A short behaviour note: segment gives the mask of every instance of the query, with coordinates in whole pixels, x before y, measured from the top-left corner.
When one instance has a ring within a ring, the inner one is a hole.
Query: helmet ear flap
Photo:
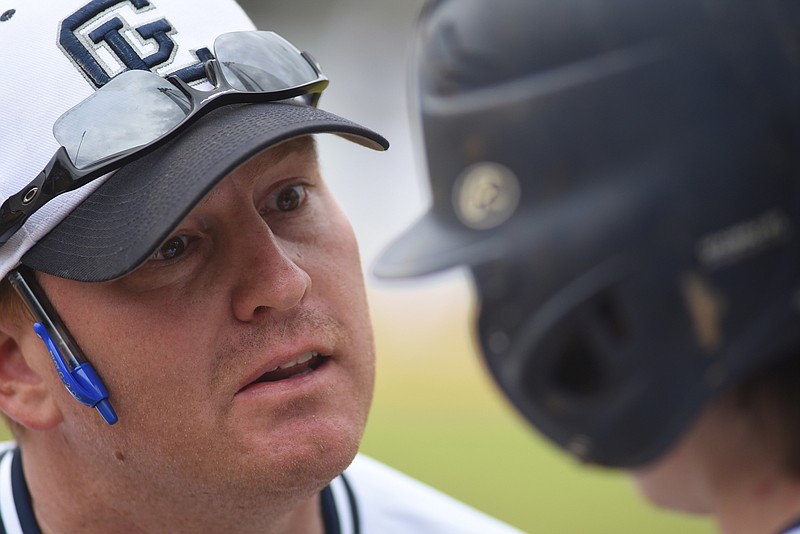
[[[619,304],[609,292],[603,292],[587,299],[563,315],[553,327],[537,340],[527,339],[527,345],[518,347],[519,353],[525,357],[526,363],[519,374],[521,388],[524,392],[526,404],[545,406],[551,417],[571,419],[576,416],[582,417],[596,403],[616,394],[630,365],[631,352],[626,334],[628,327]]]
[[[545,407],[543,417],[555,424],[553,431],[563,433],[557,439],[562,445],[580,459],[586,461],[595,461],[604,454],[597,446],[603,447],[597,441],[607,423],[597,407],[606,407],[630,386],[630,376],[633,372],[635,353],[631,337],[632,327],[627,320],[625,311],[612,291],[608,290],[592,296],[570,311],[541,340],[540,344],[528,348],[527,362],[521,375],[522,384],[528,384],[525,402],[533,406]]]
[[[596,395],[602,395],[603,390],[608,387],[615,362],[619,359],[617,353],[623,350],[627,327],[618,304],[610,293],[601,293],[591,298],[563,319],[562,332],[554,331],[552,340],[543,339],[542,348],[548,355],[542,369],[550,375],[545,379],[553,390],[568,398],[589,399]],[[525,381],[533,381],[539,371],[529,368],[524,371]],[[531,354],[538,350],[531,348]]]
[[[574,284],[548,297],[536,294],[536,280],[518,284],[508,283],[520,275],[512,272],[521,266],[485,267],[475,269],[479,288],[493,287],[493,291],[485,292],[481,310],[480,335],[489,368],[517,408],[552,438],[563,444],[573,439],[574,429],[584,429],[587,424],[603,426],[602,408],[625,388],[626,377],[634,367],[633,326],[630,312],[624,307],[618,287],[631,272],[625,261],[615,260],[589,273]],[[503,296],[492,294],[498,291],[498,285],[490,282],[494,279],[503,280],[506,291]],[[514,328],[501,328],[513,324]]]

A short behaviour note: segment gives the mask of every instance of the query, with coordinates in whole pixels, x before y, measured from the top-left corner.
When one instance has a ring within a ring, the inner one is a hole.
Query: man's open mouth
[[[266,372],[252,383],[271,382],[282,380],[293,377],[301,376],[309,373],[316,369],[323,364],[328,357],[312,351],[304,353],[294,360],[285,363]]]

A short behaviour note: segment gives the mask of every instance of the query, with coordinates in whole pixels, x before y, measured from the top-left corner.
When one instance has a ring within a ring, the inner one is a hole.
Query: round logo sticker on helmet
[[[472,165],[465,169],[455,182],[453,190],[453,202],[456,214],[463,224],[473,229],[484,230],[493,228],[498,226],[510,218],[517,208],[520,198],[520,189],[519,180],[515,173],[503,165],[492,162],[481,162]]]

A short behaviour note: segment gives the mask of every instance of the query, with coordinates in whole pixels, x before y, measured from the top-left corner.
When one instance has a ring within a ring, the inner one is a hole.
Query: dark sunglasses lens
[[[84,101],[68,111],[54,123],[53,134],[60,144],[65,147],[70,158],[77,168],[83,168],[130,149],[149,144],[174,128],[190,113],[192,107],[187,97],[165,79],[148,71],[134,70],[120,74]]]
[[[318,78],[318,74],[295,47],[275,33],[266,31],[234,32],[221,35],[215,41],[214,48],[216,57],[229,84],[236,89],[242,91],[276,91],[296,87],[314,81]]]

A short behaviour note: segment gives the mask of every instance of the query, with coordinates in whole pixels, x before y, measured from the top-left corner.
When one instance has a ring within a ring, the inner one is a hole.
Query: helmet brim
[[[393,240],[378,257],[372,267],[373,274],[378,278],[389,279],[416,277],[435,273],[461,265],[468,266],[485,262],[489,259],[500,256],[506,239],[502,236],[490,230],[473,230],[454,223],[451,218],[445,218],[431,209],[414,223],[402,234]]]

